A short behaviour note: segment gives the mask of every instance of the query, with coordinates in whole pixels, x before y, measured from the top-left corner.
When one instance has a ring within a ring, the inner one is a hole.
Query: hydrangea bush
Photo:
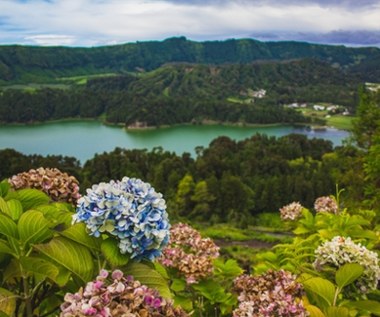
[[[338,213],[338,207],[337,203],[335,199],[329,196],[324,196],[317,198],[314,203],[314,208],[316,212],[324,212],[336,214]]]
[[[321,270],[325,266],[331,266],[337,268],[347,263],[357,263],[363,266],[364,270],[363,274],[356,283],[359,289],[362,293],[366,293],[371,290],[376,290],[380,279],[380,272],[379,261],[377,253],[369,250],[364,246],[359,243],[358,244],[353,242],[350,237],[335,236],[331,241],[326,241],[315,250],[316,258],[314,262],[314,266],[317,270]]]
[[[159,260],[164,266],[177,269],[181,275],[185,276],[187,284],[191,284],[211,275],[213,271],[213,260],[219,256],[219,248],[210,238],[202,238],[199,232],[187,224],[180,223],[173,226],[170,230],[170,241],[168,246],[164,248],[163,253]]]
[[[188,316],[187,313],[180,308],[175,308],[171,301],[164,299],[157,291],[146,286],[137,281],[131,276],[124,276],[120,270],[113,271],[110,276],[107,270],[102,270],[94,281],[87,283],[84,289],[81,288],[76,294],[67,293],[64,298],[65,302],[61,306],[61,317],[76,317],[93,316],[102,317],[121,316],[130,317],[134,316],[147,317],[155,316],[184,317]]]
[[[234,284],[234,291],[238,293],[239,307],[233,311],[233,317],[250,317],[254,316],[261,317],[270,317],[274,316],[283,317],[304,317],[309,315],[305,308],[302,301],[303,289],[302,285],[296,281],[296,277],[290,273],[283,270],[277,271],[269,270],[268,272],[258,276],[243,275],[235,279]]]
[[[168,220],[168,215],[166,211],[166,204],[160,193],[155,192],[154,188],[149,184],[144,182],[139,179],[125,177],[120,181],[112,181],[93,185],[91,189],[87,189],[87,194],[78,200],[77,211],[73,219],[74,222],[84,222],[92,236],[98,237],[102,234],[106,234],[117,239],[121,254],[130,254],[132,258],[137,260],[146,259],[152,260],[160,255],[163,247],[168,243],[170,226]]]
[[[79,190],[79,182],[75,177],[62,172],[56,168],[43,168],[41,167],[37,169],[32,169],[27,172],[20,173],[9,178],[8,181],[14,189],[33,188],[41,190],[51,197],[54,201],[63,201],[75,204],[80,197]]]
[[[280,215],[282,220],[289,220],[293,221],[301,217],[302,215],[302,211],[304,207],[298,202],[293,202],[289,204],[280,208]]]

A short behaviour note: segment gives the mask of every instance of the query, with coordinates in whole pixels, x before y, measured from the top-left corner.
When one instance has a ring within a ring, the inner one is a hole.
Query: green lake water
[[[94,156],[94,154],[112,151],[116,147],[131,149],[151,149],[161,146],[164,150],[173,151],[180,155],[184,152],[188,152],[195,156],[195,147],[200,146],[207,147],[212,140],[219,136],[227,136],[236,140],[241,140],[249,137],[257,133],[261,133],[278,137],[293,133],[300,133],[305,134],[309,137],[316,137],[331,140],[334,145],[341,145],[342,140],[349,136],[348,132],[331,128],[321,131],[308,130],[304,128],[295,128],[291,126],[249,127],[226,126],[220,125],[189,125],[147,130],[127,131],[122,127],[107,126],[95,121],[71,121],[67,122],[58,122],[33,125],[12,125],[0,126],[0,149],[12,148],[25,154],[58,155],[74,156],[83,163]]]

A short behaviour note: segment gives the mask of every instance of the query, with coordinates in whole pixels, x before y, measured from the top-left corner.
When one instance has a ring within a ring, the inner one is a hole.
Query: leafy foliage
[[[41,316],[53,314],[58,308],[65,292],[77,289],[93,278],[97,272],[97,268],[113,266],[124,267],[126,271],[140,279],[145,284],[157,289],[162,292],[162,296],[170,298],[171,294],[165,279],[152,267],[148,265],[130,263],[126,266],[129,261],[129,256],[120,254],[119,249],[110,239],[105,240],[101,237],[97,239],[88,235],[83,224],[72,225],[73,209],[72,204],[52,202],[50,197],[38,190],[29,188],[18,190],[12,190],[6,180],[0,184],[1,191],[0,204],[0,278],[1,284],[4,288],[0,288],[0,311],[2,315],[17,316]]]

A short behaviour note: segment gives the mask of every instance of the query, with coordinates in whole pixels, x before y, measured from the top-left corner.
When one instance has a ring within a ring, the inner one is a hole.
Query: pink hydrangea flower
[[[153,317],[160,316],[183,317],[188,317],[188,314],[179,307],[174,307],[172,302],[160,296],[159,292],[146,286],[135,280],[131,276],[124,277],[121,271],[117,270],[113,272],[111,278],[102,270],[96,280],[88,283],[85,287],[85,292],[81,289],[75,294],[66,294],[64,298],[65,302],[61,306],[61,310],[60,317],[84,317],[88,316],[103,317],[136,316]]]
[[[296,277],[290,273],[283,270],[277,271],[270,270],[266,273],[259,276],[242,275],[234,280],[234,290],[238,293],[239,307],[233,311],[233,317],[270,317],[274,316],[281,317],[306,317],[308,314],[302,302],[303,288],[301,284],[296,281]]]
[[[37,169],[32,169],[27,172],[20,173],[9,178],[8,181],[14,189],[33,188],[41,190],[51,197],[54,201],[63,201],[75,204],[80,197],[79,190],[79,182],[75,177],[62,172],[56,168],[43,168],[41,167]]]
[[[213,260],[219,256],[219,248],[210,238],[202,238],[199,232],[187,224],[178,223],[180,224],[173,225],[170,231],[170,238],[168,246],[164,248],[162,256],[157,259],[163,266],[170,267],[177,269],[181,275],[185,277],[188,284],[195,283],[201,279],[211,275],[213,271]]]
[[[324,212],[336,214],[338,213],[338,207],[337,203],[335,199],[329,196],[323,196],[316,199],[314,204],[314,208],[316,212]]]
[[[289,204],[280,208],[280,215],[282,220],[289,220],[293,221],[301,217],[302,215],[302,211],[304,207],[298,202],[293,202]]]

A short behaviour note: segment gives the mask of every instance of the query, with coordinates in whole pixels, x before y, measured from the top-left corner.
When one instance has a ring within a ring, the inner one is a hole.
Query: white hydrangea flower
[[[368,291],[377,289],[378,283],[380,279],[380,271],[378,254],[369,250],[364,246],[359,243],[354,243],[350,237],[335,236],[331,241],[327,241],[317,248],[315,252],[316,254],[316,259],[314,262],[314,266],[318,269],[322,268],[325,265],[331,265],[338,268],[347,263],[356,263],[361,265],[364,269],[363,275],[358,279],[357,284],[358,288],[364,293]]]

